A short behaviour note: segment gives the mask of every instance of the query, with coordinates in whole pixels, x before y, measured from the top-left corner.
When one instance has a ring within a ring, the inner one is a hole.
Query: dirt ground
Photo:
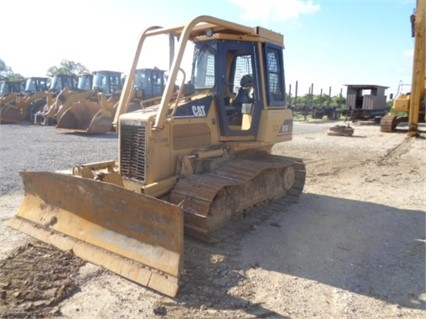
[[[185,259],[178,297],[172,299],[133,283],[99,267],[78,259],[68,252],[61,252],[15,231],[6,226],[7,221],[17,210],[22,200],[22,189],[8,184],[0,198],[0,318],[9,318],[283,318],[426,318],[426,217],[425,206],[426,184],[426,133],[417,138],[409,138],[404,132],[388,134],[382,133],[377,125],[365,124],[351,124],[355,131],[352,137],[328,136],[326,131],[337,122],[295,122],[295,135],[293,141],[276,145],[273,153],[303,158],[306,165],[307,176],[304,190],[297,202],[287,207],[281,201],[264,210],[245,233],[239,232],[216,245],[208,245],[190,238],[185,238]],[[0,152],[2,164],[6,161],[5,145],[1,139]],[[5,138],[9,129],[2,125],[0,138]],[[29,126],[21,129],[30,131],[35,128]],[[115,141],[104,140],[114,147]],[[94,139],[89,143],[100,143]]]

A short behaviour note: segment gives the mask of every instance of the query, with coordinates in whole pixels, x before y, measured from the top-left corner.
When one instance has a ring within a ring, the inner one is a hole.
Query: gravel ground
[[[26,170],[51,171],[69,168],[74,165],[105,160],[117,159],[117,135],[113,133],[103,135],[91,136],[58,131],[54,127],[50,127],[27,125],[0,125],[0,148],[1,164],[0,171],[2,178],[0,185],[0,192],[1,196],[10,194],[16,191],[21,191],[21,182],[18,172]]]
[[[426,213],[424,207],[426,166],[424,133],[418,138],[407,138],[405,133],[383,134],[376,125],[354,125],[354,137],[327,136],[327,131],[335,122],[295,122],[294,141],[274,146],[274,153],[304,158],[307,170],[305,189],[298,202],[288,207],[277,206],[275,213],[253,225],[249,231],[215,245],[208,245],[185,237],[185,262],[178,295],[174,300],[137,285],[89,263],[53,249],[7,227],[6,222],[20,206],[23,194],[19,170],[55,170],[69,168],[75,164],[117,159],[117,139],[114,133],[98,136],[89,136],[60,132],[52,127],[24,125],[0,125],[0,208],[0,318],[28,317],[91,318],[378,318],[426,318],[425,242]]]

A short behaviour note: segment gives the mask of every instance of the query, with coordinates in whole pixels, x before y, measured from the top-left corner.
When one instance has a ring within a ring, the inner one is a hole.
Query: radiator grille
[[[145,182],[146,174],[145,176],[146,168],[146,126],[140,126],[122,125],[120,128],[120,172],[122,176],[140,182]]]

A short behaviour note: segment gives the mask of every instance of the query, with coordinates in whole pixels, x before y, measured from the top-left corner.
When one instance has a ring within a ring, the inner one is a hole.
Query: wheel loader
[[[119,160],[78,165],[67,171],[53,172],[20,172],[26,193],[21,207],[8,224],[12,227],[63,250],[70,250],[76,255],[90,262],[101,265],[126,278],[168,296],[176,296],[183,263],[184,235],[192,236],[207,242],[216,242],[218,234],[239,222],[248,212],[256,213],[253,207],[267,204],[277,199],[296,198],[302,192],[305,180],[305,166],[301,159],[271,154],[273,144],[291,141],[293,125],[292,111],[286,106],[283,58],[284,39],[282,34],[259,27],[249,27],[209,16],[198,16],[185,25],[170,28],[152,27],[142,33],[119,100],[117,114],[118,148]],[[125,113],[132,98],[136,72],[142,50],[149,40],[158,38],[171,37],[168,50],[173,57],[164,91],[159,103],[133,112]],[[183,61],[185,50],[193,49],[192,69],[186,71]]]
[[[59,74],[52,77],[53,78],[35,77],[31,77],[25,80],[25,90],[15,94],[7,103],[4,103],[1,109],[1,123],[17,123],[23,121],[29,121],[32,123],[34,119],[34,115],[43,109],[48,101],[55,97],[64,87],[74,88],[77,84],[77,78],[73,75]]]
[[[25,81],[23,80],[1,80],[0,83],[0,110],[1,110],[3,106],[16,99],[16,94],[17,94],[25,90]]]
[[[18,93],[24,90],[23,83],[24,85],[24,81],[20,80],[1,80],[0,83],[0,98],[7,95],[15,93]]]
[[[45,93],[48,89],[48,78],[44,77],[30,77],[25,80],[24,89],[23,91],[11,94],[2,102],[0,113],[0,123],[2,124],[17,123],[23,121],[30,121],[31,112],[33,109],[37,109],[41,107],[45,104]]]
[[[62,109],[58,114],[57,128],[63,130],[69,130],[87,134],[103,134],[112,131],[114,128],[113,123],[122,86],[118,81],[122,76],[120,72],[102,71],[94,72],[94,82],[91,94],[83,94],[74,97],[63,104]],[[157,68],[143,68],[136,71],[133,93],[131,101],[126,107],[126,111],[122,110],[122,112],[133,111],[152,104],[157,103],[165,86],[164,71]]]
[[[118,102],[122,87],[122,73],[117,71],[102,70],[93,72],[93,79],[92,90],[87,94],[76,96],[62,104],[62,110],[56,115],[57,121],[56,128],[65,131],[73,131],[88,134],[105,134],[113,129],[112,123],[114,106]]]
[[[137,69],[135,75],[133,95],[130,102],[127,112],[132,111],[149,106],[153,105],[159,102],[165,87],[165,71],[155,67],[153,68],[147,68]]]
[[[77,101],[88,98],[94,94],[92,90],[93,84],[93,74],[89,73],[85,73],[77,76],[78,78],[77,87],[71,87],[67,86],[62,89],[56,97],[48,96],[44,110],[41,112],[39,120],[35,119],[35,124],[39,123],[45,125],[57,125],[57,119],[61,117],[64,112],[68,109],[71,104]]]

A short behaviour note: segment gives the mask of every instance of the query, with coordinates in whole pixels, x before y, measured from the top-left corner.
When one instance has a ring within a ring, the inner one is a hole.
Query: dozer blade
[[[102,266],[126,278],[169,296],[176,296],[178,289],[178,281],[183,261],[183,214],[179,206],[108,183],[53,172],[20,172],[24,185],[25,195],[23,203],[16,215],[9,222],[9,226],[49,244],[53,245],[62,250],[71,250],[78,256],[88,261]]]

